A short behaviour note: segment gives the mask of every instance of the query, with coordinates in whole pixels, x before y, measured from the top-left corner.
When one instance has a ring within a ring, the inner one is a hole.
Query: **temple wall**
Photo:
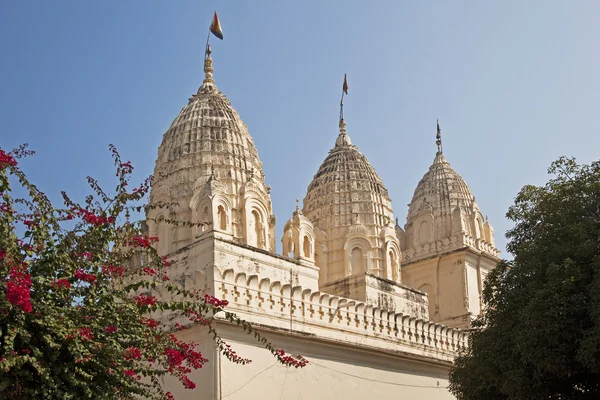
[[[354,346],[340,344],[333,345],[313,340],[309,340],[283,334],[269,334],[270,339],[279,347],[294,354],[301,354],[311,361],[306,367],[299,369],[282,366],[267,352],[251,343],[241,333],[231,330],[230,342],[240,355],[251,358],[254,362],[245,366],[236,365],[226,361],[221,362],[221,385],[222,399],[233,400],[289,400],[312,399],[316,400],[337,399],[360,400],[376,398],[383,399],[420,400],[445,400],[454,398],[447,390],[448,366],[426,364],[398,357],[390,357],[381,353],[365,352]]]
[[[300,369],[283,366],[266,350],[255,343],[250,336],[231,325],[218,325],[220,334],[241,357],[249,358],[253,361],[247,365],[234,364],[222,356],[215,357],[208,342],[205,350],[210,360],[203,368],[193,374],[192,378],[197,384],[196,390],[185,390],[178,381],[170,379],[165,383],[177,400],[211,400],[215,399],[232,400],[294,400],[307,399],[316,400],[337,399],[360,400],[372,398],[412,400],[447,400],[455,398],[447,391],[449,364],[425,363],[409,358],[382,353],[366,351],[355,346],[341,343],[331,344],[309,338],[300,337],[284,332],[268,332],[267,336],[275,346],[293,354],[300,354],[309,360],[309,365]],[[177,334],[188,339],[196,339],[203,335],[201,328],[192,328]]]

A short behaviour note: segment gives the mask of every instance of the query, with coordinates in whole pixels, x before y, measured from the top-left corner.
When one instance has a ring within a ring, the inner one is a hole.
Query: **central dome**
[[[320,280],[324,283],[344,278],[348,276],[368,272],[391,279],[398,279],[397,268],[399,264],[399,246],[395,245],[390,249],[390,242],[398,243],[392,229],[387,229],[393,219],[393,213],[387,189],[369,161],[352,143],[345,131],[343,119],[340,124],[340,133],[333,148],[321,165],[309,186],[304,202],[303,213],[312,222],[317,238],[315,261],[321,270]],[[386,232],[391,232],[393,237],[388,238]]]
[[[369,161],[352,143],[346,133],[341,133],[338,137],[334,148],[330,150],[328,155],[319,168],[308,188],[307,194],[304,200],[304,213],[317,228],[324,230],[334,227],[344,227],[358,224],[384,226],[392,219],[393,214],[387,189]]]

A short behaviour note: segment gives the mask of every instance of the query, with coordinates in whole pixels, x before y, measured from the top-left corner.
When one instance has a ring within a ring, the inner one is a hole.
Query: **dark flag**
[[[343,92],[346,94],[348,94],[348,86],[346,74],[344,75]]]

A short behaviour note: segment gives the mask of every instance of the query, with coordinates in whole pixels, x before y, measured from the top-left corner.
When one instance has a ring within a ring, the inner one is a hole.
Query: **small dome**
[[[438,152],[432,164],[418,184],[411,201],[409,208],[407,220],[407,224],[412,222],[420,213],[423,209],[427,208],[436,218],[445,215],[450,216],[457,206],[471,208],[475,199],[469,187],[460,175],[454,170],[441,152]]]
[[[418,184],[415,190],[410,204],[404,232],[398,229],[398,236],[402,246],[404,263],[408,263],[461,248],[470,247],[496,257],[499,251],[494,247],[493,228],[484,226],[485,219],[475,200],[474,195],[464,180],[450,165],[443,154],[440,128],[438,123],[436,142],[438,150],[432,164]]]
[[[312,227],[312,224],[308,218],[304,216],[302,212],[297,205],[296,208],[291,218],[285,223],[284,227],[284,231],[286,231],[292,227],[295,226],[307,225]]]
[[[309,186],[307,194],[304,200],[304,213],[313,223],[317,227],[327,232],[330,228],[354,225],[359,217],[361,224],[378,226],[377,233],[392,217],[391,201],[382,181],[369,161],[351,142],[347,134],[340,133],[333,148],[321,165]]]

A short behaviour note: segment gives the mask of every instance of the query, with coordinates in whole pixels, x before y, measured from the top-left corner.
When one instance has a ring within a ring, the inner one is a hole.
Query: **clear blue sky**
[[[471,187],[482,210],[494,225],[499,249],[504,250],[504,232],[512,225],[503,217],[519,189],[526,183],[541,184],[547,180],[546,170],[551,161],[564,154],[586,163],[599,158],[600,56],[600,1],[369,1],[158,1],[140,0],[91,2],[78,0],[0,2],[0,147],[9,148],[27,141],[38,154],[23,164],[27,173],[56,201],[62,189],[81,199],[86,192],[85,176],[91,175],[112,186],[113,172],[107,145],[112,142],[135,165],[138,179],[152,173],[162,134],[202,81],[203,48],[213,8],[219,13],[226,40],[212,40],[216,84],[228,96],[250,129],[263,163],[278,220],[278,242],[283,225],[336,139],[339,97],[343,74],[348,73],[350,91],[346,100],[345,115],[350,136],[375,167],[390,192],[396,216],[403,222],[414,188],[433,160],[436,117],[441,122],[446,157]]]

